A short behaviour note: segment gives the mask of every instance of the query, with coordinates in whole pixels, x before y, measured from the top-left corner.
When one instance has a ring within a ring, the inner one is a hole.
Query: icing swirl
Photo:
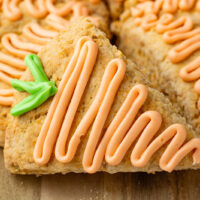
[[[45,20],[46,24],[47,24],[54,29],[58,31],[66,30],[65,29],[66,27],[69,23],[70,22],[61,17],[54,14],[49,14],[46,18]]]
[[[141,3],[136,6],[136,9],[139,9],[143,11],[141,12],[147,13],[147,10],[154,13],[155,14],[157,14],[162,11],[166,13],[174,13],[178,11],[178,9],[185,11],[187,11],[193,9],[195,6],[198,11],[199,9],[199,1],[197,0],[157,0],[153,1],[147,0],[149,1],[141,1]],[[148,5],[148,9],[147,7]]]
[[[46,7],[46,0],[38,0],[36,1],[36,5],[33,4],[33,1],[35,0],[25,0],[25,6],[28,13],[35,18],[39,18],[40,19],[45,17],[48,13],[48,11]]]
[[[96,60],[98,48],[96,44],[89,38],[83,36],[78,42],[73,56],[64,74],[60,84],[58,88],[58,91],[54,98],[43,126],[40,134],[36,143],[34,154],[34,158],[37,164],[46,164],[49,160],[60,129],[65,116],[65,112],[68,105],[70,108],[69,113],[71,114],[71,118],[69,122],[73,120],[76,110],[82,96],[90,75],[94,66]]]
[[[40,45],[22,41],[18,35],[14,33],[8,33],[10,34],[5,34],[2,38],[1,42],[5,49],[12,54],[18,57],[23,58],[28,54],[31,53],[38,53],[40,50],[42,46]]]
[[[26,38],[30,41],[38,44],[44,45],[48,42],[58,34],[58,32],[50,30],[47,30],[40,26],[39,24],[35,23],[30,23],[25,26],[24,26],[23,30],[23,34],[25,37]]]
[[[14,57],[8,54],[1,52],[0,53],[0,80],[9,85],[10,85],[11,80],[14,78],[20,78],[23,72],[26,68],[25,64],[24,64],[23,60]],[[0,103],[1,105],[1,100]],[[5,104],[4,102],[3,104]]]
[[[0,52],[0,80],[6,84],[11,85],[11,80],[14,78],[20,79],[22,75],[22,74],[26,68],[24,61],[19,58],[13,57],[12,55],[2,52]],[[11,106],[13,102],[13,98],[14,90],[12,89],[0,89],[0,105],[9,106]]]
[[[18,9],[18,4],[19,4],[21,0],[3,0],[3,4],[2,7],[4,16],[10,20],[13,21],[19,20],[22,16],[22,14],[19,8]]]
[[[160,149],[165,143],[169,143],[161,156],[159,164],[161,169],[171,172],[186,155],[194,150],[193,155],[193,163],[200,163],[200,139],[194,138],[185,142],[187,133],[185,127],[179,124],[173,124],[156,137],[155,136],[159,130],[162,122],[162,116],[156,111],[147,111],[142,114],[136,119],[138,112],[145,102],[148,93],[147,88],[143,85],[138,84],[131,89],[121,107],[108,127],[103,135],[103,128],[114,100],[116,94],[125,74],[126,69],[126,65],[122,59],[113,59],[107,65],[98,91],[92,103],[86,113],[81,120],[71,138],[69,138],[69,133],[79,105],[87,83],[88,82],[96,60],[98,47],[89,37],[83,37],[78,42],[71,60],[66,68],[57,93],[52,102],[46,118],[36,143],[33,155],[35,162],[40,165],[44,165],[48,163],[55,146],[55,156],[58,161],[65,163],[71,162],[76,153],[82,137],[86,135],[91,126],[91,131],[84,151],[82,163],[84,170],[89,173],[93,173],[99,170],[105,157],[105,161],[111,165],[118,165],[122,160],[129,149],[134,144],[130,159],[133,166],[138,167],[142,167],[146,165],[154,153]]]
[[[0,104],[6,106],[11,106],[13,104],[14,100],[13,96],[14,94],[14,90],[12,89],[0,89]]]

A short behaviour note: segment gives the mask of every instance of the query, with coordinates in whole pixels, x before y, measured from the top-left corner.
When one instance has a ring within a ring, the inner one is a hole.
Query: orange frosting
[[[10,20],[15,21],[15,20],[19,20],[22,16],[22,14],[19,8],[18,9],[18,4],[19,4],[21,0],[3,0],[3,4],[2,7],[4,16]]]
[[[195,6],[198,11],[199,9],[199,1],[197,0],[158,0],[152,1],[148,0],[146,1],[140,1],[141,3],[136,7],[139,8],[139,6],[142,10],[146,12],[147,11],[147,7],[148,5],[148,10],[150,10],[156,14],[160,12],[161,11],[169,13],[174,13],[178,11],[178,9],[185,11],[187,11],[193,9]]]
[[[15,57],[11,55],[6,53],[0,52],[0,80],[5,83],[9,85],[11,84],[11,80],[14,78],[18,78],[17,79],[21,78],[22,74],[26,68],[24,61],[20,59]],[[9,106],[13,103],[13,89],[0,89],[0,105],[4,105]]]
[[[36,23],[29,23],[31,24],[27,24],[23,29],[23,34],[25,37],[26,38],[30,41],[38,44],[44,45],[48,42],[59,33],[57,31],[47,30],[43,28],[39,25]]]
[[[1,42],[5,49],[12,54],[18,57],[23,58],[28,54],[31,53],[38,53],[40,50],[42,46],[37,44],[34,44],[30,42],[26,42],[22,41],[18,35],[13,33],[8,33],[10,34],[5,34],[2,38]]]
[[[116,94],[125,74],[126,65],[122,59],[112,59],[107,65],[98,91],[91,105],[79,123],[71,137],[68,137],[83,94],[95,64],[98,48],[96,44],[89,37],[82,37],[78,42],[71,60],[66,68],[62,79],[59,85],[58,92],[53,100],[36,143],[33,156],[36,163],[42,165],[49,163],[55,145],[55,156],[58,161],[65,163],[72,161],[76,153],[82,137],[86,135],[91,127],[91,129],[88,140],[84,151],[82,163],[84,170],[89,173],[93,173],[99,170],[104,159],[109,165],[118,165],[123,159],[128,150],[132,147],[130,159],[133,166],[138,167],[144,167],[148,162],[155,152],[159,150],[165,143],[169,142],[161,156],[159,164],[162,169],[171,172],[186,155],[194,150],[193,155],[193,164],[200,163],[200,139],[194,138],[185,143],[187,133],[183,125],[178,124],[174,124],[170,126],[156,137],[155,136],[159,130],[162,122],[162,116],[156,111],[147,111],[135,119],[140,109],[145,102],[148,93],[147,88],[143,85],[137,85],[132,88],[126,98],[121,107],[106,130],[103,129],[113,103]]]
[[[184,60],[188,57],[194,52],[200,49],[200,35],[197,35],[184,41],[169,51],[169,52],[168,56],[170,60],[174,63],[176,63],[180,62]]]
[[[70,22],[61,17],[56,15],[57,14],[49,14],[46,18],[45,20],[46,24],[47,24],[54,29],[58,31],[66,30],[65,29],[66,27],[69,23]]]
[[[11,106],[13,104],[14,100],[13,96],[14,94],[14,90],[12,89],[0,89],[0,105],[9,106]]]
[[[72,115],[70,121],[68,122],[70,127],[71,122],[74,118],[74,115],[77,109],[77,107],[83,94],[85,88],[88,81],[96,60],[98,48],[96,44],[91,39],[87,37],[82,37],[78,42],[73,56],[71,60],[66,69],[61,82],[59,86],[58,91],[54,98],[45,121],[35,146],[34,154],[34,158],[37,164],[46,164],[49,160],[58,135],[65,117],[65,113],[68,105],[70,109],[69,111]]]
[[[23,73],[26,68],[24,61],[21,59],[13,56],[16,56],[15,52],[11,51],[8,50],[10,49],[6,47],[8,46],[7,44],[8,40],[10,43],[9,37],[5,39],[3,35],[2,39],[2,43],[3,47],[11,54],[3,53],[5,52],[0,52],[0,80],[5,83],[9,85],[11,84],[11,80],[14,78],[20,79]],[[8,106],[12,105],[13,101],[13,89],[0,89],[0,105],[4,105]]]
[[[132,15],[135,19],[135,25],[141,26],[144,31],[148,31],[153,27],[159,34],[163,34],[163,40],[168,44],[174,44],[180,42],[168,52],[168,56],[169,60],[173,63],[179,63],[185,60],[195,52],[200,49],[200,28],[195,28],[191,16],[182,16],[175,19],[172,13],[178,10],[176,9],[188,10],[193,8],[197,2],[193,0],[178,0],[174,1],[168,0],[167,1],[161,0],[156,0],[155,2],[151,1],[144,2],[139,4],[131,10]],[[199,65],[199,56],[196,60],[192,61],[182,68],[180,72],[180,77],[185,81],[198,81],[200,76]],[[195,91],[200,95],[200,82],[196,82],[194,87]],[[168,13],[162,14],[160,18],[158,14],[162,10]],[[199,3],[196,5],[200,5]]]
[[[46,0],[36,0],[36,3],[34,6],[33,2],[35,2],[35,0],[25,0],[25,6],[28,13],[32,16],[36,18],[44,18],[48,13],[48,11],[46,7]]]
[[[147,96],[147,90],[145,86],[143,85],[137,85],[132,88],[123,104],[113,120],[105,132],[105,133],[102,139],[99,144],[100,136],[100,134],[96,135],[94,131],[93,132],[91,131],[86,148],[84,153],[83,162],[84,169],[88,172],[93,173],[97,171],[101,166],[103,160],[105,156],[106,150],[107,148],[107,152],[109,151],[108,147],[114,145],[110,143],[113,136],[113,135],[117,135],[121,134],[123,138],[123,133],[127,131],[129,126],[133,123],[134,118],[141,107],[145,101]],[[118,156],[125,156],[120,153]],[[125,64],[121,61],[120,61],[124,66]],[[132,115],[126,113],[130,112]],[[109,162],[108,159],[107,162]],[[113,147],[112,150],[113,152]]]

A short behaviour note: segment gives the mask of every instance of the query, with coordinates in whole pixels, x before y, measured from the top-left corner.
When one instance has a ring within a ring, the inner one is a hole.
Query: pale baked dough
[[[127,60],[124,56],[116,47],[111,45],[103,32],[98,29],[92,24],[86,20],[82,20],[70,25],[68,31],[61,33],[46,46],[42,50],[39,54],[40,57],[44,66],[44,69],[49,79],[56,80],[56,84],[59,85],[59,83],[62,78],[63,73],[73,54],[74,48],[79,38],[83,36],[90,36],[98,45],[99,51],[97,60],[92,75],[84,93],[83,97],[80,104],[70,133],[70,137],[72,136],[75,129],[93,101],[99,87],[103,73],[108,62],[114,58],[121,58],[127,63],[127,70],[123,81],[120,87],[108,118],[105,124],[106,129],[126,97],[131,88],[138,83],[145,84],[148,88],[148,97],[146,102],[139,113],[149,110],[156,110],[162,115],[163,119],[162,125],[158,134],[170,125],[174,123],[180,123],[186,126],[188,133],[187,138],[195,137],[195,134],[192,130],[191,126],[187,125],[184,118],[179,115],[177,110],[169,101],[166,97],[157,90],[148,87],[150,84],[145,76],[135,64],[129,60]],[[47,174],[75,172],[83,172],[83,170],[81,162],[84,150],[90,131],[82,139],[75,157],[69,164],[63,164],[57,161],[53,155],[48,165],[40,166],[35,163],[33,159],[33,153],[34,147],[52,100],[52,98],[38,108],[20,117],[14,117],[10,116],[8,129],[6,135],[5,148],[4,152],[6,168],[13,173],[28,174],[34,174],[38,175],[43,174]],[[100,170],[111,173],[120,172],[134,172],[138,171],[153,172],[161,170],[158,164],[158,161],[163,150],[162,147],[152,158],[145,167],[141,168],[133,167],[130,162],[130,152],[127,153],[125,158],[118,166],[110,166],[104,162]],[[192,165],[191,153],[185,158],[183,159],[176,169],[198,168],[200,165]],[[17,92],[15,96],[16,103],[22,100],[27,94]],[[32,80],[32,74],[27,70],[23,78],[25,80]]]

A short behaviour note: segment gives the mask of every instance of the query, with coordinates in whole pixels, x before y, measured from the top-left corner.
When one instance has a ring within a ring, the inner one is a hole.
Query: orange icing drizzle
[[[95,17],[96,16],[88,16],[90,15],[90,11],[87,5],[83,2],[72,1],[68,2],[60,7],[58,7],[53,4],[57,1],[55,0],[25,0],[25,6],[27,13],[31,15],[33,17],[39,19],[43,18],[49,13],[51,14],[55,14],[59,16],[64,17],[72,13],[72,18],[76,18],[82,16],[88,17],[94,24],[98,25],[99,16]],[[14,21],[18,20],[22,17],[22,13],[18,7],[18,3],[19,4],[21,0],[4,0],[3,3],[3,12],[5,16],[6,17],[10,20]]]
[[[200,28],[194,28],[194,24],[190,16],[182,16],[175,19],[173,15],[168,13],[164,13],[159,19],[157,15],[159,11],[163,8],[167,12],[173,12],[177,10],[176,6],[177,4],[181,10],[186,10],[186,6],[189,10],[195,5],[195,1],[191,0],[191,1],[181,0],[173,1],[174,5],[170,5],[175,9],[166,9],[167,6],[164,6],[165,3],[172,3],[172,1],[164,1],[160,0],[160,1],[151,2],[151,11],[145,7],[145,3],[150,3],[150,2],[144,2],[131,9],[132,16],[135,18],[135,25],[142,27],[144,31],[148,31],[155,26],[155,30],[160,34],[163,34],[162,39],[163,37],[164,42],[168,44],[174,44],[180,42],[179,44],[174,47],[168,52],[168,56],[169,60],[173,63],[178,63],[183,61],[193,54],[195,52],[200,49]],[[192,61],[184,67],[182,69],[180,72],[180,77],[185,81],[197,81],[194,86],[195,91],[200,95],[200,81],[198,81],[200,77],[200,71],[199,69],[200,65],[198,64],[200,56],[196,60]]]
[[[14,100],[13,96],[14,94],[14,90],[12,89],[0,89],[0,105],[9,106],[11,106],[13,104]]]
[[[17,79],[21,78],[23,72],[26,68],[25,64],[22,59],[17,58],[2,52],[0,52],[0,80],[5,83],[9,85],[10,85],[10,83],[13,78],[17,78]],[[14,90],[12,89],[0,89],[0,105],[10,106],[13,102],[13,98]]]
[[[33,1],[35,0],[25,0],[25,4],[27,12],[32,16],[36,18],[44,18],[48,13],[46,6],[46,0],[38,0],[36,1],[36,5],[33,4]]]
[[[66,20],[61,17],[54,14],[50,14],[46,17],[45,21],[46,23],[47,24],[51,27],[58,31],[66,30],[65,29],[66,27],[69,23],[70,22]]]
[[[157,0],[153,1],[141,1],[141,3],[140,4],[135,7],[138,8],[140,7],[144,12],[146,10],[145,6],[149,5],[150,11],[156,14],[160,12],[161,11],[169,13],[174,13],[178,11],[178,9],[185,11],[187,11],[193,9],[196,5],[196,9],[199,10],[199,1],[195,0]]]
[[[200,56],[197,57],[197,58],[187,65],[180,70],[180,76],[183,80],[188,82],[195,81],[196,81],[195,85],[194,86],[195,91],[200,95],[200,79],[199,81],[200,75]]]
[[[168,56],[170,60],[174,63],[178,63],[184,60],[191,55],[191,54],[199,49],[200,49],[200,35],[197,35],[184,41],[180,44],[175,47],[169,51]]]
[[[68,15],[72,12],[73,13],[75,17],[86,16],[90,15],[89,14],[89,10],[87,6],[82,2],[77,2],[73,1],[71,2],[67,2],[66,5],[65,5],[60,8],[56,8],[58,7],[54,6],[54,2],[57,0],[46,0],[46,5],[49,12],[60,16],[64,16]]]
[[[103,127],[112,105],[116,94],[122,80],[123,80],[126,68],[125,63],[120,59],[112,59],[108,64],[104,73],[100,87],[96,96],[92,104],[86,114],[81,121],[69,143],[68,149],[66,152],[66,144],[67,140],[66,133],[66,129],[69,133],[70,129],[67,122],[68,122],[66,117],[64,123],[60,132],[56,145],[55,154],[58,161],[66,163],[66,162],[70,162],[73,158],[75,154],[81,139],[87,132],[93,122],[93,124],[90,136],[86,147],[84,152],[83,159],[83,165],[84,169],[88,172],[90,171],[90,164],[92,161],[93,154],[95,150],[98,139],[101,135]],[[72,118],[69,114],[68,120]]]
[[[54,98],[49,110],[48,114],[43,126],[40,134],[36,143],[34,154],[34,158],[37,164],[46,164],[49,160],[60,129],[65,116],[64,116],[68,105],[70,108],[69,112],[72,114],[71,119],[68,123],[72,120],[82,96],[85,88],[88,81],[96,60],[98,49],[97,45],[90,38],[86,37],[82,37],[78,42],[76,46],[75,51],[71,60],[66,69],[58,89],[58,91]],[[74,107],[71,106],[74,105]]]
[[[10,85],[10,81],[14,78],[20,78],[22,74],[23,70],[27,69],[26,68],[25,64],[24,64],[23,60],[21,60],[17,58],[13,57],[2,52],[0,52],[0,80],[9,85]]]
[[[142,22],[141,20],[141,27],[146,31],[150,30],[150,29],[156,25],[157,21],[157,16],[153,14],[149,14],[147,17],[146,16]]]
[[[23,73],[26,68],[24,61],[22,59],[15,57],[13,57],[17,55],[11,51],[10,50],[10,54],[4,53],[5,52],[0,52],[0,80],[5,83],[9,85],[11,84],[11,80],[14,78],[20,79]],[[11,106],[13,102],[13,98],[14,90],[12,89],[0,89],[0,105],[9,106]],[[6,40],[3,35],[2,40],[2,44],[4,48],[4,49],[8,51]]]
[[[120,163],[129,149],[134,144],[130,159],[133,166],[138,167],[142,167],[146,165],[155,152],[159,150],[165,143],[169,142],[164,152],[161,156],[159,164],[162,169],[171,172],[186,155],[194,150],[192,157],[195,164],[200,162],[200,139],[194,138],[185,143],[187,133],[183,125],[177,124],[173,124],[156,137],[155,136],[159,130],[162,122],[161,115],[156,111],[147,111],[135,119],[140,109],[145,102],[148,93],[147,88],[143,85],[138,84],[131,89],[121,107],[108,127],[102,137],[103,128],[115,98],[115,96],[124,77],[126,69],[126,65],[122,59],[112,59],[107,65],[98,91],[92,103],[78,125],[73,135],[69,138],[69,133],[78,109],[80,102],[96,61],[98,47],[89,37],[82,37],[78,42],[71,60],[66,68],[62,79],[59,85],[58,92],[52,102],[46,118],[36,143],[33,155],[35,162],[40,165],[48,164],[55,145],[55,156],[58,161],[65,163],[72,161],[76,153],[82,137],[86,135],[91,126],[91,131],[84,151],[82,163],[84,170],[90,173],[96,172],[101,166],[104,159],[108,164],[115,165]]]
[[[10,52],[8,47],[7,49],[7,39],[10,43],[9,38],[10,37],[6,38],[3,35],[2,40],[2,44],[5,50],[9,51],[10,54],[4,53],[5,52],[0,52],[0,80],[5,83],[9,85],[10,85],[11,80],[14,78],[20,79],[23,73],[26,68],[25,64],[23,60],[19,58],[13,56],[16,56],[15,52],[11,51]],[[0,105],[4,105],[9,106],[13,103],[13,89],[0,89]]]
[[[26,38],[32,42],[39,44],[44,45],[48,42],[58,34],[58,32],[50,30],[47,30],[41,27],[39,24],[35,23],[30,23],[26,25],[23,29],[23,34],[25,37]]]
[[[10,20],[15,21],[15,20],[19,20],[22,16],[22,14],[19,8],[18,9],[18,5],[21,0],[3,0],[3,4],[2,7],[4,16]]]
[[[41,45],[35,44],[28,42],[26,42],[22,41],[18,35],[14,33],[8,33],[10,34],[5,34],[2,38],[2,44],[7,51],[16,56],[22,58],[24,58],[27,54],[32,53],[38,53],[40,51],[41,47]]]

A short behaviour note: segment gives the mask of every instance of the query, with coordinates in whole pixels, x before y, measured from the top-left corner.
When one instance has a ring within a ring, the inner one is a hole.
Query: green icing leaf
[[[19,103],[11,110],[11,114],[14,116],[18,116],[23,114],[38,107],[43,103],[50,97],[56,94],[57,90],[56,86],[55,85],[55,81],[49,81],[43,69],[42,63],[41,62],[38,56],[34,54],[30,54],[25,57],[25,62],[27,66],[31,72],[34,78],[35,82],[27,82],[16,79],[13,79],[11,82],[12,87],[20,92],[28,92],[30,95],[23,100]]]

